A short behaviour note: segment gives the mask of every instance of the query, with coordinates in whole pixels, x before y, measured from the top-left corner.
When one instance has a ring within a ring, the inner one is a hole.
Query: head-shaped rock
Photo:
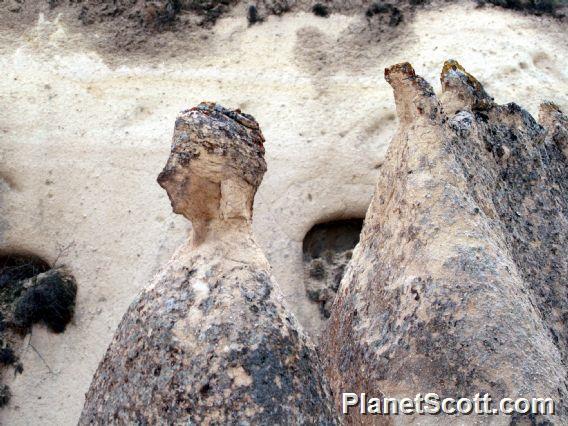
[[[236,110],[229,110],[213,103],[201,103],[196,107],[182,112],[176,120],[170,156],[167,163],[157,180],[160,186],[167,191],[174,212],[183,215],[195,224],[221,220],[238,219],[251,220],[254,196],[266,170],[266,164],[264,158],[263,136],[257,123],[253,117]]]

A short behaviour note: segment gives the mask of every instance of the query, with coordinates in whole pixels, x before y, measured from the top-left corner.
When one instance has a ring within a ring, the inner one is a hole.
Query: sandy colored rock
[[[335,424],[329,390],[315,348],[284,304],[280,290],[271,277],[268,263],[252,237],[251,222],[253,197],[266,169],[262,133],[252,116],[211,104],[204,103],[182,113],[176,121],[170,158],[157,180],[168,193],[174,211],[192,221],[193,239],[180,247],[167,265],[131,305],[121,322],[110,346],[93,379],[79,424],[106,424],[110,422],[148,424],[164,423],[185,424],[290,424],[298,421],[310,424]]]
[[[0,412],[0,423],[12,425],[46,424],[76,426],[91,379],[131,301],[172,255],[186,237],[190,222],[172,212],[166,193],[154,181],[169,153],[173,117],[188,105],[196,105],[203,99],[214,99],[253,114],[267,139],[266,156],[268,170],[255,198],[253,230],[292,312],[312,337],[320,333],[321,309],[306,294],[302,248],[304,236],[315,224],[342,219],[362,219],[369,205],[384,156],[397,124],[390,87],[381,76],[385,66],[410,59],[427,81],[435,81],[446,58],[454,57],[482,82],[498,103],[517,101],[536,117],[542,99],[551,99],[565,112],[568,108],[568,68],[565,61],[568,32],[559,20],[528,15],[490,6],[479,8],[469,1],[426,5],[396,27],[381,26],[381,14],[368,20],[362,7],[353,15],[333,11],[325,20],[309,12],[267,17],[261,25],[248,26],[245,3],[222,17],[206,33],[207,39],[192,36],[193,31],[150,33],[140,46],[148,55],[129,54],[99,31],[96,23],[85,27],[76,16],[83,3],[72,7],[62,0],[51,10],[47,1],[26,1],[20,14],[5,13],[0,28],[0,98],[4,101],[0,113],[0,245],[2,252],[34,253],[52,264],[56,259],[68,265],[79,283],[75,318],[62,335],[55,335],[41,326],[34,330],[30,346],[22,355],[24,374],[5,376],[13,395],[12,402]],[[31,5],[44,9],[29,15],[29,27],[18,20]],[[108,54],[92,47],[92,40],[120,53]],[[375,35],[382,27],[386,31],[379,41]],[[390,29],[400,34],[391,40]],[[117,32],[125,27],[112,23]]]
[[[532,116],[516,104],[496,105],[478,82],[454,61],[447,61],[441,76],[442,94],[438,100],[429,84],[406,63],[386,68],[385,77],[393,88],[400,125],[390,145],[365,221],[361,239],[342,282],[326,331],[323,352],[333,391],[366,392],[379,397],[413,397],[418,393],[436,392],[442,397],[471,397],[488,392],[494,400],[505,397],[552,397],[556,402],[557,415],[549,419],[561,425],[566,418],[568,335],[566,311],[568,307],[567,272],[568,187],[567,160],[559,145]],[[560,134],[566,130],[556,107],[547,124],[549,133]],[[347,423],[387,423],[395,419],[360,417],[353,409]],[[456,417],[420,416],[421,424],[464,422]],[[520,418],[474,416],[471,421],[506,423]],[[539,423],[543,418],[533,417],[525,420]]]

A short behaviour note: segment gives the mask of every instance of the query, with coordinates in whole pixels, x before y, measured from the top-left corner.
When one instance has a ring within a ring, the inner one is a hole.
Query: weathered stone
[[[253,239],[251,229],[252,206],[254,195],[266,169],[262,134],[254,117],[213,104],[204,103],[181,114],[176,121],[171,155],[157,182],[168,192],[174,212],[184,215],[193,224],[193,238],[179,249],[167,265],[131,305],[121,322],[113,340],[93,379],[79,424],[116,422],[146,424],[287,424],[298,422],[313,424],[335,424],[329,389],[315,349],[285,306],[280,290],[271,277],[268,263]]]
[[[443,92],[439,101],[428,82],[415,74],[410,64],[399,64],[385,70],[385,77],[393,88],[400,125],[384,162],[359,243],[340,286],[323,341],[324,361],[334,392],[365,392],[376,396],[413,397],[418,393],[436,392],[442,397],[470,397],[488,392],[494,400],[504,397],[551,397],[556,401],[557,415],[547,420],[562,423],[567,416],[568,308],[568,240],[568,190],[567,159],[561,148],[566,128],[557,108],[544,107],[548,132],[517,104],[496,105],[476,80],[454,61],[447,62],[441,76]],[[395,419],[361,416],[351,409],[347,423],[389,422]],[[458,422],[464,421],[456,418],[420,415],[420,424]],[[468,421],[504,423],[512,419],[491,416]],[[545,420],[533,416],[533,425]]]

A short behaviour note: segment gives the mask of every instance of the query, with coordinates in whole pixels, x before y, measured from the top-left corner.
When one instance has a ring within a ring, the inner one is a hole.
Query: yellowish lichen
[[[407,62],[403,62],[403,63],[396,64],[391,66],[387,68],[386,67],[384,73],[386,81],[390,82],[389,78],[391,74],[396,73],[401,73],[410,77],[411,77],[415,76],[415,72],[411,64]]]
[[[469,85],[473,87],[477,91],[483,91],[483,87],[479,81],[473,76],[465,70],[463,66],[455,60],[451,59],[446,61],[445,61],[442,69],[440,78],[441,78],[442,85],[447,78],[448,74],[452,71],[457,71],[465,76]]]

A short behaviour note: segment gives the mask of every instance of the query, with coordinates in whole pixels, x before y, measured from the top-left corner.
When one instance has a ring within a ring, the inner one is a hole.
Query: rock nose
[[[172,170],[169,170],[165,168],[159,174],[157,178],[157,182],[161,187],[165,189],[165,185],[168,181],[170,178],[172,174]]]

